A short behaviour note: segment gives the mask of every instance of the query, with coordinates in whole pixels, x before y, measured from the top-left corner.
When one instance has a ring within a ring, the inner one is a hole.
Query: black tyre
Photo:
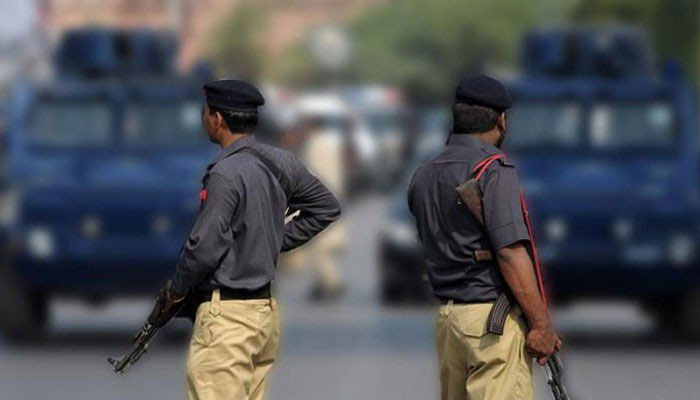
[[[671,298],[657,299],[647,304],[647,309],[651,312],[655,319],[658,330],[686,340],[700,341],[700,313],[698,313],[698,307],[700,307],[700,290],[696,290],[680,296]]]
[[[696,341],[700,341],[700,287],[684,296],[680,304],[676,324],[684,338]]]
[[[45,333],[48,317],[48,297],[46,293],[30,290],[26,288],[13,272],[11,268],[6,264],[0,265],[0,330],[5,338],[12,341],[32,341],[42,338]]]

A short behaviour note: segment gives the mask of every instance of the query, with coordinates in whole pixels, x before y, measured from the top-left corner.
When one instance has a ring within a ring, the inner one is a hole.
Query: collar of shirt
[[[449,137],[447,141],[447,146],[475,147],[481,149],[490,154],[501,153],[501,150],[495,146],[476,136],[471,134],[456,134],[452,133]]]
[[[214,160],[209,164],[208,169],[211,169],[216,163],[242,149],[242,148],[252,146],[256,141],[254,134],[250,134],[244,136],[240,138],[221,150]]]

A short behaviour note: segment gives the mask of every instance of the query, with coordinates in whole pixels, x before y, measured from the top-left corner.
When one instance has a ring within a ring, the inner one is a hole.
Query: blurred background
[[[218,148],[208,143],[200,125],[202,81],[216,77],[240,77],[259,83],[267,100],[258,139],[295,151],[344,201],[344,219],[306,247],[284,256],[275,290],[283,311],[283,340],[280,361],[271,379],[270,398],[353,399],[427,399],[439,397],[434,347],[434,310],[404,193],[414,167],[441,149],[450,130],[449,108],[455,83],[466,73],[483,72],[505,79],[517,100],[509,117],[508,153],[517,165],[533,216],[540,251],[556,303],[556,322],[565,340],[566,380],[575,399],[698,399],[700,366],[700,209],[697,93],[700,80],[700,8],[698,0],[473,0],[347,0],[0,0],[0,183],[0,399],[167,399],[184,397],[184,358],[190,326],[179,320],[161,334],[142,361],[121,377],[113,376],[104,356],[122,354],[149,310],[156,291],[173,272],[177,254],[196,213],[201,175]],[[539,398],[548,398],[542,375],[538,377]]]

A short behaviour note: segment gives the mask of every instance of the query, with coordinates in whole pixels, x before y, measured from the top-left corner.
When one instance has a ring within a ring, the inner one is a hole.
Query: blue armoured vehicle
[[[173,270],[179,248],[191,225],[198,206],[199,180],[204,167],[217,150],[207,143],[201,129],[201,77],[179,76],[173,71],[176,43],[174,36],[160,32],[89,29],[66,33],[56,55],[57,75],[47,83],[18,83],[6,106],[5,170],[6,188],[3,198],[3,229],[9,233],[5,262],[1,267],[2,329],[12,336],[37,335],[47,320],[47,301],[54,295],[72,295],[99,301],[112,295],[153,292]]]
[[[658,72],[644,34],[632,29],[597,30],[581,28],[535,31],[526,37],[523,55],[523,75],[509,82],[516,103],[509,115],[509,131],[506,151],[518,166],[533,220],[539,253],[544,263],[553,293],[561,301],[587,297],[611,297],[637,299],[665,323],[683,328],[687,332],[700,333],[700,319],[695,311],[700,305],[700,256],[697,129],[698,121],[694,90],[678,67],[671,64]],[[395,220],[382,237],[382,297],[389,301],[417,293],[402,293],[397,288],[420,287],[418,276],[407,277],[407,269],[419,271],[415,240],[407,230],[411,220],[405,205],[405,195],[400,194],[394,209]]]

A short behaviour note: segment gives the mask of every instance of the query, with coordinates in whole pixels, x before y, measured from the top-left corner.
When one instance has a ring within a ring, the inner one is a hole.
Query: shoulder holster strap
[[[474,176],[474,179],[478,181],[483,175],[490,165],[496,160],[505,158],[505,154],[496,154],[486,158],[481,161],[473,168],[472,172]]]

